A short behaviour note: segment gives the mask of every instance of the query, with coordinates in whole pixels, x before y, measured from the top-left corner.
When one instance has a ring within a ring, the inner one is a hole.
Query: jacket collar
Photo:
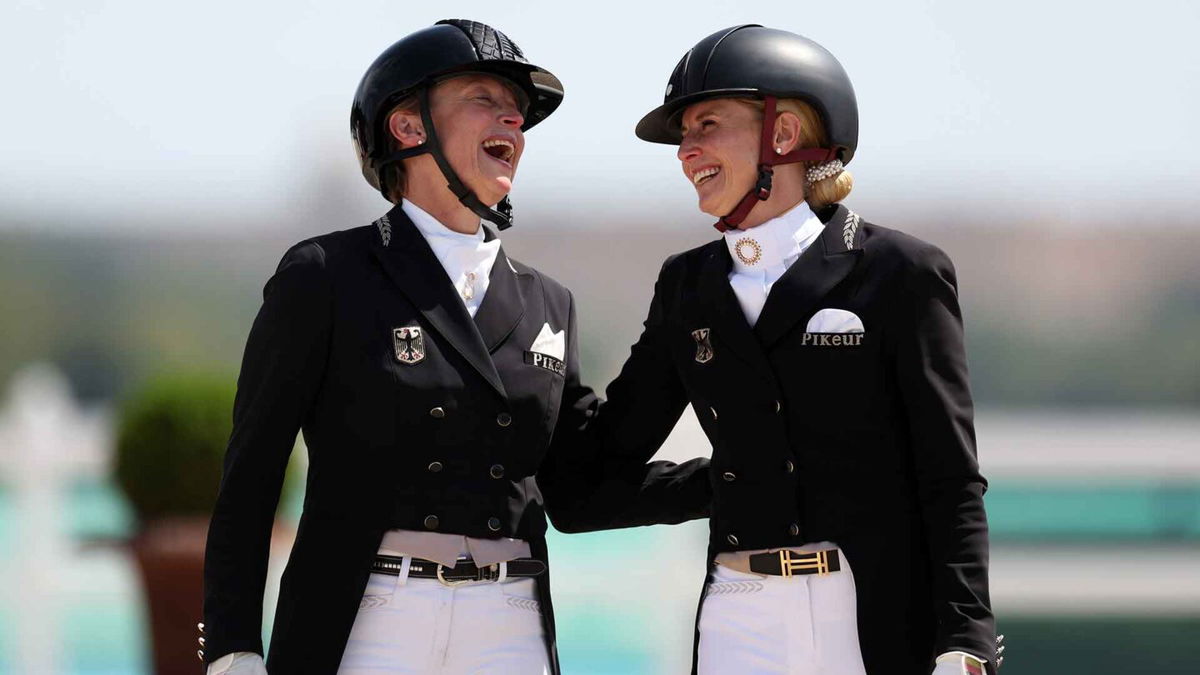
[[[512,333],[526,314],[526,299],[534,278],[532,274],[518,272],[512,265],[501,246],[489,277],[489,286],[481,304],[474,317],[474,322],[489,353],[494,352]]]
[[[489,346],[485,341],[485,334],[498,344],[515,326],[520,316],[508,323],[512,312],[524,313],[524,304],[519,291],[515,302],[493,297],[494,290],[496,296],[506,295],[519,287],[517,282],[497,275],[497,267],[510,274],[512,270],[501,252],[493,269],[490,283],[499,283],[496,288],[490,288],[477,314],[484,314],[481,323],[485,328],[478,328],[452,286],[443,268],[425,239],[400,206],[396,206],[377,222],[379,236],[372,237],[372,253],[398,288],[418,309],[432,328],[443,336],[501,396],[507,397],[501,378],[491,359]]]
[[[837,204],[822,209],[817,215],[825,225],[818,242],[808,248],[772,287],[754,330],[764,349],[768,349],[798,322],[808,317],[817,303],[853,270],[861,254],[861,218],[843,205]]]

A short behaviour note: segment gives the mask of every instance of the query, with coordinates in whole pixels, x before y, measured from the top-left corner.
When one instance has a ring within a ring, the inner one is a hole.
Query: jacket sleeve
[[[905,276],[904,295],[897,339],[896,370],[906,418],[920,508],[932,570],[932,585],[938,625],[934,654],[961,650],[994,661],[995,631],[988,590],[988,531],[983,499],[987,484],[980,472],[976,457],[972,401],[969,389],[962,323],[953,264],[943,252],[931,246],[924,248]]]
[[[709,516],[711,497],[707,459],[699,458],[680,463],[650,460],[665,441],[687,405],[686,394],[668,352],[664,331],[663,284],[661,274],[643,330],[618,376],[606,389],[606,402],[579,382],[577,324],[573,299],[570,312],[568,368],[560,413],[547,456],[537,476],[549,516],[556,529],[567,533],[656,524],[673,524]]]
[[[325,271],[324,251],[313,241],[289,249],[264,289],[264,301],[253,324],[244,354],[233,412],[233,429],[227,448],[218,496],[209,527],[204,568],[204,658],[207,663],[231,652],[264,652],[261,635],[263,600],[271,532],[288,458],[300,429],[311,409],[325,368],[330,331],[331,295]]]

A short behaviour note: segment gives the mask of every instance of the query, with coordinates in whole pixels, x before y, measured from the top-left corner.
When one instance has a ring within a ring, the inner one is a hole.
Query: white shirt
[[[729,230],[723,234],[733,262],[733,267],[729,274],[729,281],[750,326],[756,324],[772,286],[817,238],[825,226],[804,201],[790,210],[758,226],[744,230]]]
[[[409,217],[426,240],[445,271],[471,316],[475,316],[489,285],[489,277],[500,248],[499,237],[485,242],[485,232],[482,223],[475,234],[464,234],[451,230],[421,208],[406,199],[401,206],[403,212]]]

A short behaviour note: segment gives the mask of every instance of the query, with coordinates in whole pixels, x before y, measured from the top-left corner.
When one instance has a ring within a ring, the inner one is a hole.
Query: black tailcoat
[[[398,206],[376,224],[314,238],[290,248],[264,290],[264,303],[251,330],[242,365],[223,477],[209,532],[205,569],[205,661],[236,651],[263,652],[260,629],[270,533],[287,459],[301,428],[309,454],[307,489],[297,535],[281,584],[267,665],[273,675],[336,672],[369,575],[369,565],[387,528],[426,530],[477,537],[516,537],[528,540],[535,556],[546,561],[546,510],[563,529],[575,530],[682,521],[706,516],[711,495],[705,462],[620,465],[625,482],[603,486],[605,499],[625,505],[589,513],[581,503],[544,506],[540,488],[597,495],[598,461],[583,455],[593,446],[571,443],[600,407],[599,399],[579,381],[578,332],[571,293],[553,280],[499,253],[481,306],[473,320],[425,240]],[[530,347],[547,324],[552,332],[565,331],[565,365],[531,354]],[[548,573],[538,578],[551,663],[557,668]]]
[[[861,648],[868,673],[927,675],[937,654],[958,649],[994,660],[994,629],[987,584],[988,550],[983,494],[987,484],[978,469],[955,272],[948,257],[935,247],[905,234],[867,223],[840,205],[821,210],[824,232],[773,286],[756,326],[750,328],[728,281],[732,262],[722,239],[668,259],[661,270],[643,332],[617,380],[610,385],[600,424],[622,424],[632,457],[639,442],[663,437],[689,402],[713,445],[710,561],[717,552],[791,546],[826,540],[839,544],[855,573]],[[853,337],[806,334],[809,318],[825,307],[853,312],[863,321],[865,335]]]

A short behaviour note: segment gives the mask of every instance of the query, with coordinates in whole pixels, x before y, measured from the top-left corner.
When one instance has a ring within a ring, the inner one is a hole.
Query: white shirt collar
[[[401,209],[412,221],[426,239],[430,240],[436,237],[444,237],[462,244],[469,243],[473,245],[475,241],[483,241],[485,237],[484,227],[481,223],[475,234],[466,234],[452,230],[444,225],[433,216],[410,201],[404,200],[401,205]]]
[[[465,234],[451,230],[431,215],[406,199],[400,207],[417,228],[444,269],[450,281],[462,299],[469,313],[475,315],[490,284],[490,275],[500,249],[500,238],[494,237],[488,242],[483,223],[474,234]]]
[[[724,238],[733,262],[734,272],[744,274],[757,274],[780,265],[788,267],[819,235],[825,226],[803,200],[786,212],[758,226],[745,230],[731,230],[724,233]]]

